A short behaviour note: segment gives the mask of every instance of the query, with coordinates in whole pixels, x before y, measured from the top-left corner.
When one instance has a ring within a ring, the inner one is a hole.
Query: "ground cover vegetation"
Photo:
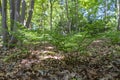
[[[0,21],[1,19],[0,26],[0,80],[120,80],[120,0],[0,0]]]

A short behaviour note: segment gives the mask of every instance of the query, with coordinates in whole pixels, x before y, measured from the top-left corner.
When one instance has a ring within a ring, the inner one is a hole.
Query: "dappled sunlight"
[[[49,47],[45,47],[45,49],[49,50],[53,50],[55,48],[51,46],[47,46]]]
[[[32,49],[28,52],[30,52],[29,56],[21,60],[20,65],[19,65],[22,69],[24,67],[25,68],[29,68],[33,66],[35,64],[41,64],[41,61],[43,65],[44,63],[42,61],[47,61],[47,59],[52,59],[58,61],[56,60],[60,60],[64,59],[64,56],[58,52],[55,52],[54,48],[55,49],[53,46],[47,45],[44,47],[44,45],[42,45],[38,47],[37,45],[37,49],[33,50],[35,49]],[[49,60],[48,61],[49,63]]]
[[[6,64],[6,65],[10,65],[6,67],[7,71],[6,69],[6,72],[2,72],[0,75],[4,76],[5,75],[10,76],[8,75],[15,76],[23,76],[22,74],[26,75],[27,77],[30,76],[34,75],[36,77],[40,77],[40,80],[43,80],[44,77],[48,79],[49,80],[48,78],[52,78],[56,77],[56,78],[60,77],[61,80],[65,80],[64,78],[70,77],[69,78],[77,77],[77,78],[82,76],[86,76],[86,74],[89,74],[89,76],[98,77],[104,74],[103,72],[105,72],[107,67],[108,72],[113,73],[113,70],[111,69],[119,70],[119,59],[120,58],[114,57],[113,57],[112,61],[114,61],[114,63],[110,61],[112,60],[108,57],[111,55],[97,56],[89,56],[81,55],[81,54],[76,52],[72,53],[64,53],[57,50],[56,51],[54,46],[50,46],[50,44],[48,45],[38,45],[36,49],[31,49],[26,53],[30,53],[25,57],[24,58],[20,57],[21,58],[16,57],[12,58],[14,62]],[[22,52],[22,51],[16,48],[15,49],[11,49],[11,50],[5,52],[12,54],[16,52]],[[97,42],[101,43],[103,41],[96,40],[95,43]],[[117,72],[115,76],[117,76],[120,74],[118,73]],[[11,69],[13,70],[10,72],[7,70]],[[4,70],[5,68],[1,68],[0,67],[0,71],[2,69]],[[101,71],[101,64],[103,68]],[[20,53],[16,55],[21,55],[21,53]],[[12,65],[14,66],[12,67],[8,67]],[[32,46],[32,48],[36,47],[34,46]],[[0,63],[4,64],[1,61],[0,62]],[[106,63],[108,64],[104,64],[104,62]],[[15,59],[19,58],[18,59],[18,60]],[[31,47],[30,45],[29,47]],[[117,58],[117,61],[116,60],[116,59]],[[110,63],[111,65],[109,65]],[[114,65],[115,63],[115,67]],[[110,68],[108,67],[110,66]],[[99,75],[98,73],[99,71]],[[99,46],[100,48],[100,45]],[[16,74],[13,74],[14,73]]]
[[[37,55],[35,58],[35,56],[31,58],[32,57],[25,58],[27,59],[22,59],[20,63],[21,63],[20,66],[21,67],[28,68],[32,67],[33,64],[42,64],[40,63],[44,60],[50,59],[57,60],[61,60],[65,57],[58,55],[60,56],[56,56],[46,55],[39,55],[39,58]],[[48,60],[48,62],[49,62],[49,61]]]
[[[39,56],[41,60],[44,60],[49,58],[56,59],[60,59],[58,60],[65,58],[62,56],[53,56],[49,55],[47,56]]]
[[[120,78],[120,2],[117,0],[0,0],[0,15],[1,13],[0,21],[1,19],[0,28],[0,80],[119,80]]]

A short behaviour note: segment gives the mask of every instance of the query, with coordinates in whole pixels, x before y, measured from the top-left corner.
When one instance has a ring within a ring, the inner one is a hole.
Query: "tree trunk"
[[[9,0],[10,8],[10,27],[11,31],[13,31],[14,21],[14,15],[15,7],[14,0]]]
[[[119,12],[118,17],[118,23],[117,30],[119,30],[120,32],[120,0],[118,0],[118,14]]]
[[[0,13],[2,13],[2,9],[1,2],[0,0]]]
[[[50,30],[52,30],[52,19],[53,9],[53,5],[52,0],[50,0]]]
[[[76,7],[75,5],[76,10],[75,8],[76,12],[76,25],[75,23],[76,27],[75,25],[76,31],[79,31],[78,24],[78,19],[79,21],[78,16],[79,16],[78,13],[78,9],[79,11],[78,6],[78,0],[75,0],[75,3]]]
[[[30,9],[28,14],[27,23],[26,21],[26,26],[28,29],[32,18],[32,17],[34,6],[34,0],[31,0],[30,3]]]
[[[26,1],[24,0],[22,0],[22,5],[21,18],[21,22],[25,27],[25,19],[26,7]]]
[[[20,6],[18,4],[19,0],[15,0],[14,5],[15,5],[14,14],[14,23],[13,30],[11,30],[15,33],[17,33],[17,26],[18,28],[17,23],[18,21],[19,23],[19,14],[20,10],[19,12],[20,7],[19,9]],[[17,43],[17,39],[15,35],[16,34],[12,34],[9,44],[9,48],[11,48],[15,47],[15,46]]]
[[[3,46],[5,50],[8,46],[8,33],[7,20],[7,0],[2,0],[2,24],[3,38]]]
[[[105,21],[105,26],[104,30],[106,31],[107,27],[106,23],[107,25],[107,7],[108,5],[107,0],[105,0],[105,13],[104,11],[105,15],[105,19],[104,17]]]
[[[69,20],[69,16],[68,9],[68,0],[66,0],[65,4],[66,2],[66,14],[67,20]]]
[[[71,31],[71,21],[69,17],[68,6],[68,0],[66,0],[65,4],[66,2],[66,11],[67,23],[66,27],[68,28],[67,31],[69,34]]]
[[[19,21],[21,21],[20,17],[21,19],[20,14],[20,8],[21,0],[17,0],[16,5],[17,3],[17,13],[18,17],[17,15],[18,19],[17,21],[21,22]]]

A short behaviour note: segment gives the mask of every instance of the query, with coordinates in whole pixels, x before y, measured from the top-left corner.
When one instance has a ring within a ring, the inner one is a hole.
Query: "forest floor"
[[[83,55],[82,56],[79,52],[65,53],[56,49],[55,47],[50,44],[47,43],[42,45],[30,45],[26,47],[28,48],[23,49],[19,49],[17,48],[5,51],[1,49],[0,52],[0,80],[120,80],[120,46],[118,45],[111,45],[108,40],[95,40],[97,41],[93,41],[86,49],[86,53],[90,53],[89,54]]]

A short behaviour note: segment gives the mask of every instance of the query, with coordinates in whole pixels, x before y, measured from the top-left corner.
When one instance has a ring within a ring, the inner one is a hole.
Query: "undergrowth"
[[[59,33],[56,31],[52,31],[52,32],[48,30],[30,30],[23,28],[21,28],[16,35],[19,40],[22,41],[23,47],[26,44],[32,44],[30,43],[37,44],[41,44],[41,43],[46,41],[47,42],[55,46],[56,46],[57,49],[63,51],[67,53],[70,52],[79,52],[84,55],[88,53],[86,50],[87,47],[94,41],[98,39],[107,39],[111,41],[111,45],[117,45],[115,44],[119,45],[120,43],[120,35],[119,37],[120,32],[118,31],[119,32],[113,31],[108,31],[104,33],[102,33],[95,35],[90,35],[90,34],[86,32],[74,33],[64,35]],[[27,55],[25,51],[26,50],[23,50],[18,53],[17,52],[7,56],[7,57],[4,58],[4,61],[8,61],[10,59],[18,56],[19,55]],[[13,32],[12,34],[14,34]]]

